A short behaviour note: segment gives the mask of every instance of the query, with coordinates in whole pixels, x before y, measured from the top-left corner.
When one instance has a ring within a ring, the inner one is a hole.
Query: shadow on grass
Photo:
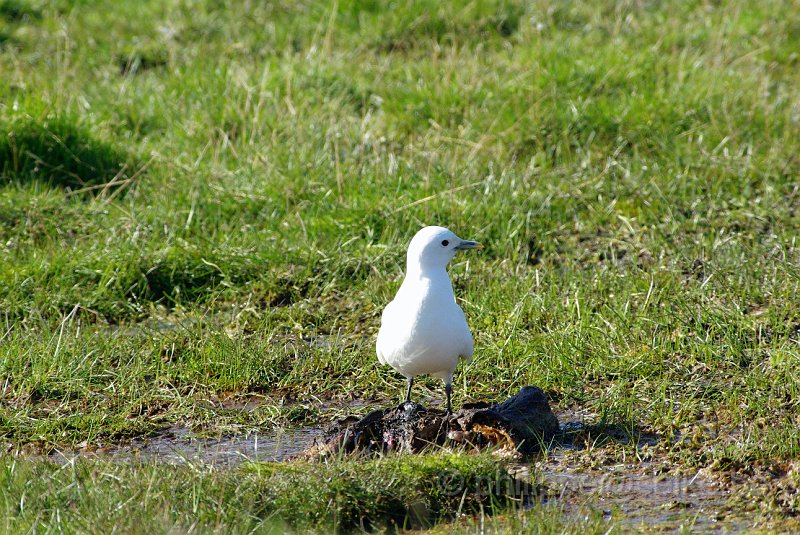
[[[42,18],[41,12],[22,0],[0,0],[0,19],[4,19],[10,22],[19,22],[29,20],[38,20]]]
[[[114,189],[129,183],[134,175],[131,155],[105,142],[98,140],[87,131],[77,125],[75,121],[64,116],[42,121],[26,119],[0,125],[0,184],[37,182],[74,191],[89,191]]]
[[[575,421],[561,423],[559,434],[551,447],[564,447],[574,449],[583,449],[590,446],[602,446],[610,443],[644,445],[656,445],[662,438],[659,434],[643,432],[635,427],[610,423],[586,424]]]
[[[457,16],[453,17],[436,2],[432,3],[422,2],[415,3],[405,16],[390,22],[388,29],[374,41],[374,47],[382,53],[400,53],[426,46],[431,42],[446,43],[461,41],[483,42],[494,37],[505,39],[510,37],[518,31],[524,11],[521,5],[514,2],[499,1],[471,5],[459,11]]]
[[[121,76],[131,76],[151,70],[168,66],[168,53],[161,48],[151,47],[145,47],[140,49],[130,50],[123,54],[117,55],[116,60]]]

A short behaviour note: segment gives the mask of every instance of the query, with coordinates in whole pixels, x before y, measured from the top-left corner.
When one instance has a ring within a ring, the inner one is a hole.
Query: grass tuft
[[[502,463],[490,456],[426,455],[409,458],[392,456],[380,459],[363,459],[336,460],[328,464],[288,463],[254,464],[249,467],[260,481],[259,500],[264,510],[275,511],[290,524],[301,527],[334,525],[344,530],[366,530],[428,527],[444,519],[452,519],[458,511],[471,515],[483,510],[488,513],[506,508],[516,499],[536,500],[535,486],[510,478]]]

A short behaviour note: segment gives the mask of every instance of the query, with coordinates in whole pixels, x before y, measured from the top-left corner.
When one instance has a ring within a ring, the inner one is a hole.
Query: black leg
[[[447,402],[446,414],[450,415],[451,413],[452,415],[451,401],[452,385],[450,384],[446,384],[445,387]]]
[[[411,393],[413,382],[413,377],[408,377],[407,380],[408,387],[405,402],[407,403],[411,402]]]

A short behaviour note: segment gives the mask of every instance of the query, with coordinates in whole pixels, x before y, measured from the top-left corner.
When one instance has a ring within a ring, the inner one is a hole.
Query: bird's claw
[[[412,401],[405,401],[398,406],[397,410],[404,413],[409,416],[415,413],[424,413],[428,411],[421,405]]]

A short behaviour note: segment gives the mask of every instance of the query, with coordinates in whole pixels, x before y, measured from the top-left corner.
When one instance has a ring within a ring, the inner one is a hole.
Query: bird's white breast
[[[449,279],[443,269],[444,280],[440,277],[404,281],[396,297],[384,310],[377,342],[377,351],[380,362],[388,364],[407,377],[423,374],[430,374],[445,379],[451,377],[460,357],[468,360],[473,354],[473,341],[462,310],[455,301]]]

